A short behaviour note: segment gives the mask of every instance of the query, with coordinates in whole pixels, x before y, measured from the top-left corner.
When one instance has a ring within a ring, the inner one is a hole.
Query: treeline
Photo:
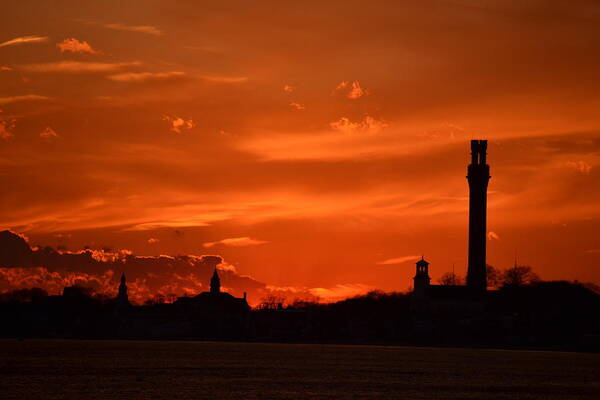
[[[233,324],[226,325],[231,317],[221,310],[189,312],[174,304],[158,304],[132,307],[124,313],[118,311],[114,300],[80,287],[68,287],[62,296],[50,296],[39,288],[15,290],[0,295],[0,335],[6,337],[122,337],[123,327],[134,326],[137,332],[155,332],[150,336],[138,333],[126,337],[133,338],[152,338],[227,339],[265,341],[302,342],[473,345],[547,347],[574,350],[599,350],[600,334],[600,291],[596,285],[564,281],[542,281],[529,269],[501,271],[497,290],[489,291],[479,311],[465,311],[463,306],[441,312],[419,313],[411,308],[411,295],[407,293],[385,293],[377,291],[333,303],[324,303],[298,299],[286,304],[285,299],[272,296],[264,299],[260,305]],[[224,330],[209,337],[204,334],[207,326],[217,327],[235,325],[235,331]]]

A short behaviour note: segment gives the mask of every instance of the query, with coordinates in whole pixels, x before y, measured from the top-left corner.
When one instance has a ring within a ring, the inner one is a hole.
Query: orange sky
[[[490,168],[488,263],[503,269],[512,265],[516,251],[520,263],[531,265],[544,279],[573,279],[600,282],[599,200],[600,110],[600,4],[586,1],[449,1],[330,1],[326,2],[222,1],[212,5],[195,1],[17,1],[4,3],[0,42],[0,227],[25,234],[32,244],[58,246],[77,252],[84,247],[126,249],[140,255],[219,254],[240,273],[274,286],[320,288],[322,296],[371,289],[406,290],[411,283],[415,257],[426,254],[434,281],[454,264],[461,275],[466,270],[467,184],[465,177],[470,138],[488,138]]]

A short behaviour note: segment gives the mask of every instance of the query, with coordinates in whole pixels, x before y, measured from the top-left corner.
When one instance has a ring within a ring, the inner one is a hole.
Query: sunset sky
[[[468,184],[465,178],[471,139],[488,139],[491,174],[488,201],[488,263],[502,269],[512,265],[516,254],[520,264],[531,265],[542,278],[600,282],[600,4],[593,1],[265,1],[59,1],[21,0],[3,2],[0,36],[0,227],[27,236],[30,246],[51,246],[65,252],[80,252],[85,246],[108,253],[126,250],[140,256],[177,255],[221,255],[226,269],[276,288],[328,298],[346,296],[373,289],[406,291],[412,283],[415,260],[425,254],[434,281],[453,267],[461,276],[466,272]],[[0,290],[23,283],[9,279],[6,268]],[[80,267],[83,274],[104,274]]]

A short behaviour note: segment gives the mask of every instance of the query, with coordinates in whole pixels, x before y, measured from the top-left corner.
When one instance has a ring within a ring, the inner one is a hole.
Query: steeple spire
[[[216,294],[216,293],[220,293],[220,285],[221,287],[220,280],[220,276],[219,278],[217,267],[216,269],[216,265],[212,277],[210,281],[210,292]]]
[[[120,284],[118,290],[117,302],[122,305],[129,304],[128,295],[128,289],[126,283],[126,277],[124,272],[123,272],[120,279]]]

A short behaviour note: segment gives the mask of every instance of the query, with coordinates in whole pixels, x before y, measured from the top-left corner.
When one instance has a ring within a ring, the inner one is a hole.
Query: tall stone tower
[[[471,163],[468,167],[468,173],[467,177],[469,185],[469,235],[468,258],[467,286],[478,292],[485,292],[487,287],[486,268],[486,244],[487,194],[487,188],[490,177],[489,172],[489,166],[486,162],[487,140],[471,140]]]

